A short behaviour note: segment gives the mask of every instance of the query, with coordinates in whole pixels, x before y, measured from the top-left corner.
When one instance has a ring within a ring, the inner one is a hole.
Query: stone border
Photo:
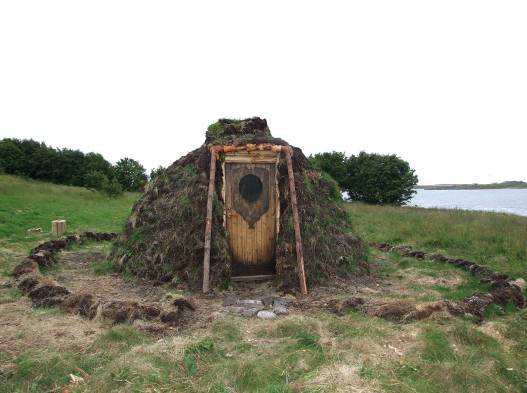
[[[172,304],[176,310],[163,310],[159,304],[144,304],[133,301],[109,300],[97,300],[93,294],[85,293],[73,293],[65,287],[60,285],[54,279],[40,275],[40,268],[53,266],[56,262],[56,254],[74,244],[82,244],[88,241],[111,241],[117,238],[117,234],[101,232],[83,232],[85,233],[67,236],[63,239],[46,241],[32,249],[27,257],[13,269],[11,274],[14,280],[13,286],[15,286],[28,296],[35,307],[56,306],[70,313],[78,314],[89,319],[97,317],[116,323],[133,322],[137,320],[150,321],[157,321],[172,327],[182,325],[185,310],[195,311],[196,305],[192,299],[178,298]],[[158,334],[161,329],[155,326],[145,326],[143,329]]]
[[[513,279],[505,274],[497,273],[484,266],[478,264],[474,262],[463,259],[451,258],[441,254],[431,254],[421,251],[413,250],[412,246],[396,246],[385,243],[370,243],[371,246],[384,252],[394,252],[405,257],[412,257],[420,260],[427,259],[439,262],[445,262],[461,268],[480,279],[480,282],[490,284],[492,289],[487,293],[477,293],[458,302],[444,300],[439,302],[434,303],[434,307],[427,312],[423,312],[418,309],[410,312],[401,319],[404,321],[423,318],[416,318],[424,315],[429,316],[432,312],[447,308],[450,313],[454,315],[462,315],[469,314],[475,316],[478,322],[483,321],[483,315],[485,310],[489,305],[494,304],[504,307],[511,302],[520,309],[526,308],[527,304],[523,291],[526,285],[525,281],[521,278],[517,279]]]

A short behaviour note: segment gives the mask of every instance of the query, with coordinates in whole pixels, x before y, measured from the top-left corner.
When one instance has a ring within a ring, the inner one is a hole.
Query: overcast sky
[[[168,165],[203,142],[205,127],[219,117],[265,117],[274,135],[302,148],[306,154],[327,151],[394,153],[409,161],[416,170],[421,184],[527,180],[527,1],[392,1],[151,1],[5,1],[0,1],[0,137],[32,138],[52,145],[102,153],[110,162],[126,156],[139,160],[147,169]]]

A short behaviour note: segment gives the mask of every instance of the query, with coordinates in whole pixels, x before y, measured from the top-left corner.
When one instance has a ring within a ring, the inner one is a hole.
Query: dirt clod
[[[48,281],[44,281],[39,283],[36,287],[29,292],[28,296],[32,301],[34,305],[39,307],[46,306],[54,306],[62,303],[65,296],[70,294],[70,291],[68,289],[53,282]]]
[[[406,301],[395,301],[374,306],[366,312],[370,315],[376,316],[393,322],[401,322],[407,314],[415,311],[415,306],[413,303]]]
[[[115,323],[121,323],[135,319],[131,317],[138,315],[136,313],[138,309],[138,303],[131,301],[110,301],[110,302],[102,304],[101,316],[106,319]]]
[[[168,312],[162,313],[160,318],[162,322],[170,326],[176,326],[179,324],[180,320],[180,312],[176,311],[172,311]]]
[[[94,318],[97,312],[98,303],[92,294],[72,294],[64,299],[61,305],[63,309],[73,313],[77,313],[90,319]]]
[[[148,304],[150,305],[142,305],[138,307],[139,313],[139,319],[150,320],[156,319],[156,318],[160,316],[161,312],[161,310],[158,306]]]
[[[173,305],[179,308],[186,308],[192,311],[196,311],[196,305],[193,299],[189,298],[179,298],[174,300]]]
[[[31,276],[26,276],[22,278],[19,282],[17,287],[23,292],[26,293],[30,292],[32,289],[36,287],[39,282],[38,277],[35,275],[29,275]]]
[[[23,274],[32,273],[36,272],[38,269],[38,263],[33,260],[28,258],[21,263],[15,266],[15,267],[11,273],[13,277],[18,278]]]

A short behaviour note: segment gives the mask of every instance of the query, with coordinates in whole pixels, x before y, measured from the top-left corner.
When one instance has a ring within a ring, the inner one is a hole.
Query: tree
[[[327,173],[338,183],[342,189],[347,176],[347,160],[346,155],[342,152],[337,152],[333,151],[333,152],[318,153],[313,156],[309,157],[310,162],[318,169]]]
[[[347,159],[347,176],[341,186],[344,190],[348,192],[349,197],[353,200],[374,204],[388,204],[401,205],[410,200],[415,192],[414,187],[417,185],[418,179],[408,162],[394,155],[382,155],[378,154],[361,152],[358,156],[352,156]]]
[[[24,158],[24,154],[18,145],[16,140],[8,139],[4,139],[0,141],[0,167],[5,173],[12,174],[22,174],[21,171],[23,163]]]
[[[105,174],[97,170],[93,170],[85,175],[84,180],[84,186],[88,188],[94,189],[100,191],[106,190],[109,186],[109,182],[108,178]]]
[[[166,169],[166,168],[160,166],[156,168],[151,170],[149,178],[150,181],[152,181],[157,177],[165,173]]]
[[[124,158],[119,160],[115,166],[114,169],[115,176],[117,180],[121,185],[123,190],[128,191],[139,191],[144,184],[145,184],[147,180],[147,176],[145,172],[145,168],[138,162],[132,159],[128,158]]]
[[[87,153],[84,158],[84,170],[88,173],[92,171],[98,171],[104,174],[109,179],[114,178],[113,168],[110,162],[106,161],[102,155],[98,153]]]
[[[105,189],[105,193],[109,196],[114,197],[122,194],[123,191],[121,185],[116,178],[113,178]]]

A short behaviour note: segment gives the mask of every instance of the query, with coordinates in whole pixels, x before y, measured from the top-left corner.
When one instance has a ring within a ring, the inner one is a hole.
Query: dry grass
[[[142,333],[134,326],[124,325],[112,327],[63,313],[56,309],[34,309],[20,293],[4,286],[10,267],[37,238],[26,239],[23,230],[33,222],[24,219],[16,229],[23,236],[14,243],[4,237],[0,253],[0,339],[0,392],[135,392],[379,392],[479,392],[524,391],[527,379],[527,311],[493,309],[482,326],[441,312],[421,321],[405,324],[398,324],[352,312],[339,316],[330,313],[321,305],[332,297],[344,298],[359,295],[375,301],[431,302],[446,297],[455,299],[486,289],[466,273],[451,266],[373,252],[370,257],[380,278],[367,285],[331,286],[333,291],[313,290],[309,299],[315,306],[272,321],[236,317],[225,313],[219,299],[200,299],[196,319],[190,328],[159,339]],[[523,219],[500,215],[358,206],[351,207],[356,227],[371,240],[410,243],[431,251],[441,250],[452,255],[488,261],[496,270],[516,273],[525,267],[520,248],[525,223]],[[101,293],[115,294],[115,288],[128,288],[133,296],[149,298],[139,285],[116,276],[100,262],[100,269],[93,269],[91,265],[107,251],[90,244],[87,248],[64,254],[63,265],[46,273],[56,278],[62,275],[65,284],[97,286],[102,282]],[[79,225],[91,225],[93,214],[83,220],[81,192],[74,208],[79,211]],[[71,276],[79,265],[86,280]],[[107,227],[119,227],[118,219],[113,217]],[[75,383],[70,374],[84,379]],[[263,294],[255,290],[253,296]]]

